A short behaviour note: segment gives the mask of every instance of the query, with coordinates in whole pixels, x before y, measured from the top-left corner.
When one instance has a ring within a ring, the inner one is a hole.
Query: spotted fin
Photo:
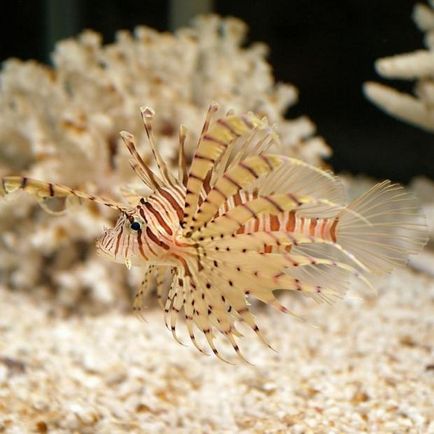
[[[156,269],[155,265],[150,265],[146,270],[141,284],[136,293],[133,300],[133,312],[137,313],[140,316],[142,316],[142,312],[145,304],[145,300],[148,298],[153,286],[153,279]]]

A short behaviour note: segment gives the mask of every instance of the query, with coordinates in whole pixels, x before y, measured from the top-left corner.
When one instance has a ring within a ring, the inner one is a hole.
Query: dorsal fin
[[[260,195],[265,195],[279,193],[290,192],[295,195],[308,196],[319,199],[327,199],[333,202],[341,204],[346,203],[345,191],[342,182],[335,176],[331,173],[310,165],[302,161],[288,157],[282,157],[282,164],[274,171],[253,185],[253,188],[257,188]]]
[[[121,131],[120,134],[126,146],[132,157],[130,160],[130,163],[133,169],[139,178],[153,191],[158,190],[163,186],[163,182],[148,166],[143,160],[140,155],[137,151],[134,136],[130,133],[126,131]]]
[[[186,158],[185,151],[185,144],[187,133],[186,128],[181,124],[179,131],[179,144],[178,167],[178,179],[179,183],[185,186],[187,185],[188,174]]]
[[[187,182],[187,187],[183,222],[181,224],[186,231],[185,235],[188,237],[192,230],[196,212],[198,208],[200,196],[203,189],[205,180],[209,178],[209,172],[213,171],[215,166],[224,153],[233,144],[235,140],[253,129],[260,124],[260,120],[256,117],[236,116],[225,117],[218,119],[211,124],[210,120],[212,115],[217,109],[217,105],[212,105],[209,110],[202,133],[197,146],[190,169]]]
[[[163,159],[156,145],[153,134],[152,121],[155,113],[151,108],[147,107],[142,107],[140,108],[148,140],[150,146],[158,168],[160,173],[160,176],[166,184],[168,186],[173,186],[178,184],[176,179],[171,173],[166,163]]]
[[[240,190],[246,189],[258,179],[278,168],[284,159],[279,156],[262,154],[249,157],[228,169],[215,183],[211,190],[207,194],[206,199],[200,206],[196,215],[196,219],[193,223],[194,231],[204,224],[207,224],[216,214],[221,205]]]

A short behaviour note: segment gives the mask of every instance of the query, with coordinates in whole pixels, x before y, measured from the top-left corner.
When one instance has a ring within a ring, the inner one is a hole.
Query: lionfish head
[[[131,212],[122,212],[113,228],[105,228],[102,236],[97,239],[96,245],[98,254],[118,263],[125,263],[128,268],[132,265],[139,265],[140,259],[138,252],[138,240],[145,224],[141,218]]]

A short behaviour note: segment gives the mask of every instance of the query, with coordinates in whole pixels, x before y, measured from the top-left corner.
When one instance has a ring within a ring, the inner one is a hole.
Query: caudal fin
[[[426,243],[428,238],[427,228],[424,216],[420,213],[415,199],[410,194],[406,193],[403,187],[397,184],[393,184],[389,181],[385,181],[374,186],[367,192],[352,202],[348,207],[353,213],[344,212],[340,214],[336,234],[338,243],[345,249],[349,251],[368,268],[374,273],[379,275],[387,273],[397,266],[405,264],[409,255],[418,253]],[[358,215],[362,216],[366,220],[362,220]]]

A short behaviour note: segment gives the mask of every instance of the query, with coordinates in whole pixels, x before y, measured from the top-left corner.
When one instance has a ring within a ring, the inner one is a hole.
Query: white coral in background
[[[270,66],[265,59],[267,48],[262,44],[241,48],[247,26],[237,19],[208,16],[197,19],[191,28],[181,29],[174,35],[139,26],[133,34],[125,31],[118,32],[115,43],[103,46],[99,35],[91,31],[84,32],[79,37],[58,42],[53,55],[54,68],[29,61],[7,60],[0,76],[0,176],[24,173],[28,176],[65,184],[112,197],[118,196],[121,187],[135,180],[129,167],[126,152],[120,144],[119,130],[128,130],[138,138],[144,153],[144,132],[139,113],[139,107],[146,104],[156,111],[155,128],[162,154],[169,160],[176,156],[178,127],[182,123],[191,128],[191,142],[197,138],[209,102],[216,101],[227,109],[238,111],[253,110],[278,123],[285,152],[316,164],[331,152],[322,139],[314,136],[316,126],[306,117],[285,121],[284,112],[297,101],[297,90],[291,85],[275,84]],[[95,257],[94,241],[104,225],[109,225],[113,216],[109,210],[92,207],[77,208],[60,217],[50,217],[36,207],[34,199],[17,193],[0,201],[0,274],[9,286],[35,290],[40,287],[58,290],[62,305],[73,306],[86,294],[104,305],[119,304],[130,277],[122,267],[115,267]]]
[[[434,1],[430,0],[430,6],[423,4],[417,4],[414,9],[413,17],[420,30],[426,32],[425,41],[427,49],[380,59],[376,63],[376,70],[382,77],[393,79],[399,79],[416,80],[414,95],[403,93],[385,85],[373,82],[364,83],[364,92],[368,99],[392,116],[429,131],[434,132]]]
[[[383,84],[372,82],[364,83],[364,93],[368,99],[390,115],[430,132],[434,132],[434,0],[430,0],[429,5],[421,4],[414,5],[413,18],[420,30],[425,32],[425,43],[427,49],[380,59],[375,64],[377,72],[385,78],[395,79],[416,80],[414,95],[403,93]],[[429,199],[424,193],[424,210],[430,229],[431,246],[434,239],[434,196]],[[417,178],[413,180],[411,188],[420,196],[419,186],[423,186],[420,191],[433,190],[433,183],[427,179]],[[426,255],[431,255],[429,266],[419,267],[429,269],[431,274],[434,274],[434,255],[426,252],[415,261],[423,261]]]

